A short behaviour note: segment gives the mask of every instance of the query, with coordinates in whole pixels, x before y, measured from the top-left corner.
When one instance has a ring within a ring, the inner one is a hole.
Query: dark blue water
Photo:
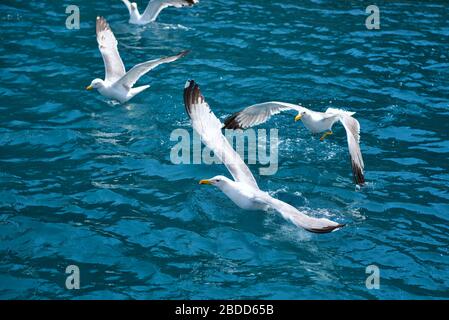
[[[0,23],[0,299],[96,298],[153,299],[205,298],[362,299],[449,298],[449,164],[449,4],[444,1],[388,1],[375,3],[380,7],[381,30],[366,30],[366,1],[295,0],[269,1],[203,1],[197,7],[182,10],[166,9],[155,23],[145,27],[129,26],[127,12],[121,1],[15,1],[2,1]],[[279,171],[274,176],[259,176],[258,165],[250,166],[261,188],[298,207],[319,213],[327,209],[328,217],[348,226],[333,234],[315,235],[296,228],[274,214],[242,211],[212,188],[198,186],[199,179],[227,173],[222,165],[173,165],[170,160],[170,133],[177,128],[191,129],[182,101],[182,87],[188,78],[197,80],[214,112],[222,118],[250,104],[271,100],[298,102],[317,111],[336,106],[354,111],[362,127],[361,146],[366,166],[367,187],[357,190],[352,183],[344,129],[335,125],[334,135],[321,143],[293,120],[294,114],[280,115],[259,128],[279,127]],[[119,49],[128,68],[139,62],[189,49],[193,52],[173,64],[161,66],[140,80],[141,84],[150,83],[152,87],[125,105],[112,104],[95,92],[83,91],[93,78],[103,77],[103,64],[95,42],[95,16],[105,15],[119,40]],[[65,29],[65,6],[78,3],[81,11],[81,30]],[[81,290],[67,290],[65,268],[74,263],[81,271]],[[367,290],[365,267],[374,264],[380,268],[380,289]]]

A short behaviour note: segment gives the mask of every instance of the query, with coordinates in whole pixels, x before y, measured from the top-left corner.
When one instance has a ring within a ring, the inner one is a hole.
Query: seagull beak
[[[199,184],[203,184],[210,185],[212,184],[210,180],[201,180],[200,179]]]
[[[301,116],[303,115],[299,114],[295,117],[294,121],[295,119],[295,122],[301,119],[303,117]]]
[[[90,85],[86,87],[86,90],[90,91],[94,89],[93,88],[92,85]]]

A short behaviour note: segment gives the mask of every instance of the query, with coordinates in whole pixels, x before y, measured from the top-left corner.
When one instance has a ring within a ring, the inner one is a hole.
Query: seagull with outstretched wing
[[[339,229],[345,225],[323,218],[316,218],[308,216],[289,204],[272,197],[267,193],[259,189],[254,177],[249,169],[221,132],[223,125],[219,119],[213,113],[203,97],[197,84],[192,80],[187,82],[184,91],[184,101],[186,110],[191,120],[192,126],[196,132],[200,135],[202,140],[224,164],[234,179],[232,180],[224,176],[216,176],[209,179],[201,180],[199,184],[213,185],[220,189],[223,193],[239,207],[246,210],[267,210],[272,209],[280,213],[283,218],[291,222],[295,225],[315,233],[327,233]]]
[[[134,88],[135,83],[144,75],[161,64],[172,62],[186,55],[189,51],[184,51],[174,56],[166,57],[145,62],[135,66],[127,72],[124,65],[117,48],[118,43],[107,21],[102,17],[97,17],[96,24],[97,41],[105,66],[105,79],[94,79],[86,89],[91,90],[96,89],[104,96],[111,99],[117,100],[123,103],[131,99],[136,95],[150,87],[149,85],[140,86]]]
[[[258,125],[267,121],[273,116],[287,110],[293,110],[297,112],[295,121],[301,120],[305,127],[313,133],[325,132],[320,139],[322,142],[327,136],[332,134],[332,127],[337,122],[341,122],[346,131],[348,147],[351,160],[352,170],[355,183],[362,186],[365,182],[364,173],[364,164],[360,148],[360,123],[352,116],[356,113],[333,108],[329,108],[324,112],[316,112],[301,106],[288,103],[273,101],[250,106],[232,115],[224,121],[224,129],[244,129]]]
[[[171,7],[181,8],[184,7],[190,7],[200,2],[197,0],[150,0],[143,14],[140,14],[138,8],[137,3],[126,0],[121,0],[126,6],[129,12],[130,16],[129,23],[133,24],[142,25],[150,23],[155,21],[161,11],[166,8]]]

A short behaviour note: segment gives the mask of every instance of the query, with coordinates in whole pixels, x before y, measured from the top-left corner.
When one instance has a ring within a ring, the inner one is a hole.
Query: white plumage
[[[332,127],[337,121],[341,122],[346,131],[349,153],[350,153],[353,176],[356,183],[362,185],[365,183],[364,174],[364,164],[359,144],[360,142],[360,125],[358,121],[352,117],[355,113],[338,109],[329,108],[324,112],[317,112],[298,105],[273,101],[250,106],[234,114],[225,120],[224,128],[229,129],[244,129],[266,122],[274,115],[287,110],[294,110],[298,113],[295,120],[301,120],[306,128],[313,133],[327,132],[321,139],[332,133]]]
[[[197,0],[151,0],[148,4],[143,14],[140,14],[136,3],[128,0],[121,0],[126,6],[129,12],[130,16],[129,22],[133,24],[143,25],[155,21],[162,10],[168,7],[174,7],[178,8],[185,7],[190,7],[200,2]]]
[[[200,184],[211,184],[217,187],[230,199],[239,207],[246,210],[264,210],[273,209],[280,213],[283,218],[302,228],[315,233],[327,233],[342,227],[343,225],[324,218],[315,218],[308,216],[292,206],[284,202],[272,197],[267,193],[259,189],[254,177],[249,169],[221,132],[223,125],[220,121],[213,113],[201,93],[197,84],[193,81],[187,81],[184,91],[184,101],[187,113],[191,119],[193,128],[201,137],[206,146],[211,149],[218,158],[222,161],[229,171],[234,179],[232,180],[223,176],[217,176],[207,180],[201,180]]]
[[[123,103],[129,100],[139,93],[150,87],[149,85],[146,85],[134,88],[135,83],[144,75],[156,67],[161,64],[172,62],[186,55],[189,51],[184,51],[174,56],[166,57],[145,62],[137,65],[127,72],[124,65],[117,48],[118,43],[113,33],[106,20],[101,17],[97,17],[96,26],[97,40],[99,47],[105,66],[105,79],[94,79],[90,85],[85,89],[89,90],[96,89],[104,96],[111,99],[117,100]]]

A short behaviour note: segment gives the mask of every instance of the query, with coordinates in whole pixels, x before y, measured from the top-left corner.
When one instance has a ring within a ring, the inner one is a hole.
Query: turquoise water
[[[143,27],[129,25],[126,9],[120,1],[19,1],[1,1],[0,13],[0,298],[49,299],[131,298],[136,299],[274,298],[287,299],[366,299],[449,298],[449,192],[449,121],[449,5],[444,1],[379,1],[381,30],[366,30],[366,1],[287,0],[277,1],[205,1],[192,9],[166,9],[156,23]],[[279,171],[273,176],[259,176],[257,164],[250,166],[261,188],[291,204],[326,216],[347,226],[340,231],[324,235],[311,234],[292,226],[276,215],[241,210],[212,188],[198,186],[198,180],[218,174],[228,174],[222,165],[175,165],[170,162],[170,133],[177,128],[191,129],[183,104],[182,91],[185,80],[192,78],[198,81],[211,107],[221,119],[250,104],[271,100],[298,102],[319,111],[334,106],[355,111],[362,128],[361,146],[365,161],[367,186],[359,190],[353,186],[344,131],[339,125],[323,144],[292,120],[294,114],[279,115],[260,128],[279,127]],[[193,52],[173,64],[160,66],[138,82],[151,84],[151,88],[124,105],[111,103],[95,92],[85,92],[84,87],[104,72],[96,43],[94,22],[97,15],[106,16],[119,41],[119,49],[128,68],[139,62],[189,49]],[[65,29],[65,6],[78,3],[81,13],[81,30]],[[77,264],[81,274],[81,290],[66,290],[65,267]],[[367,265],[377,265],[380,270],[380,288],[369,290],[365,285]]]

